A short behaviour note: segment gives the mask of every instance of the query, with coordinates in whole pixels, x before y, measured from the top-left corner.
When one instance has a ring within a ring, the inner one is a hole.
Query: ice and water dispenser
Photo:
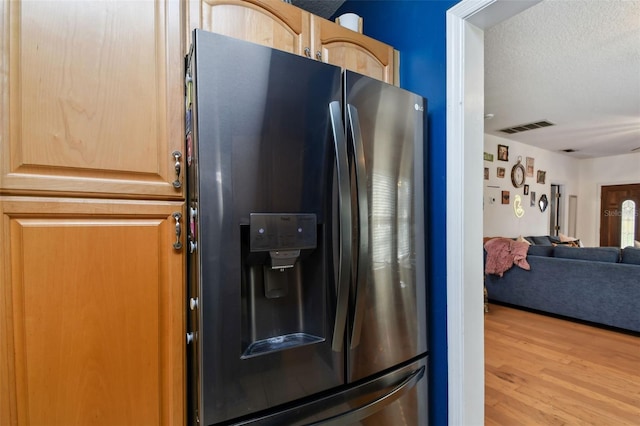
[[[323,325],[326,313],[325,274],[321,227],[317,223],[316,214],[251,213],[250,224],[241,227],[242,249],[242,318],[243,325],[242,358],[247,358],[323,341],[325,333]]]

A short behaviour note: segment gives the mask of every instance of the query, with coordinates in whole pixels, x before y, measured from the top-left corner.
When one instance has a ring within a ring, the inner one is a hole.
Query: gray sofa
[[[622,250],[614,247],[582,247],[530,245],[526,258],[530,266],[530,272],[515,266],[505,272],[503,278],[496,275],[486,275],[485,280],[489,301],[499,302],[637,332],[640,332],[640,249],[629,247]]]

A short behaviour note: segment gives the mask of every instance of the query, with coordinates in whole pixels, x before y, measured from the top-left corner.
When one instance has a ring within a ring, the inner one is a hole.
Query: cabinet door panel
[[[271,47],[300,55],[304,55],[304,48],[310,46],[309,29],[309,13],[281,1],[267,0],[202,0],[191,2],[190,15],[191,29],[198,28]],[[192,7],[199,3],[201,8]],[[198,18],[199,9],[203,15]]]
[[[394,53],[392,47],[374,39],[340,26],[332,22],[312,15],[312,26],[314,34],[314,51],[320,51],[323,61],[392,84],[394,83],[393,66]]]
[[[174,188],[175,173],[173,151],[180,150],[183,140],[182,74],[180,14],[180,3],[175,0],[153,2],[143,1],[42,2],[5,0],[0,3],[3,41],[2,69],[6,76],[2,81],[1,115],[2,125],[2,189],[6,192],[59,191],[63,193],[91,193],[98,195],[128,194],[153,198],[182,198],[182,190]]]
[[[174,249],[175,221],[170,214],[183,208],[182,203],[122,202],[59,200],[0,199],[2,210],[2,247],[3,275],[0,282],[0,327],[3,333],[0,355],[2,395],[0,424],[95,425],[134,424],[139,425],[182,424],[184,420],[184,302],[182,252]]]

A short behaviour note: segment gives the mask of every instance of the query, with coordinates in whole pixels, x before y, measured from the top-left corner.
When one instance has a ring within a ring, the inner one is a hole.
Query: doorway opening
[[[550,195],[550,210],[549,235],[558,236],[560,232],[565,233],[563,227],[562,229],[562,224],[564,220],[564,211],[561,200],[561,195],[564,189],[562,185],[555,184],[551,184]]]
[[[447,156],[446,175],[447,193],[446,201],[447,221],[447,296],[448,410],[448,424],[480,424],[484,422],[484,330],[482,298],[482,258],[480,244],[482,240],[482,215],[477,213],[482,209],[483,181],[476,178],[482,175],[483,133],[483,122],[476,117],[484,117],[484,30],[527,9],[542,0],[503,1],[489,0],[463,0],[447,11],[446,43],[447,47]]]
[[[577,235],[577,195],[569,195],[568,202],[568,236],[573,237]]]

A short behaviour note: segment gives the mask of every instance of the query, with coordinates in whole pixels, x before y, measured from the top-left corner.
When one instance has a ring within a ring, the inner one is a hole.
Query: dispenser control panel
[[[315,214],[250,213],[250,248],[251,252],[282,250],[312,249],[317,247],[317,220]]]

